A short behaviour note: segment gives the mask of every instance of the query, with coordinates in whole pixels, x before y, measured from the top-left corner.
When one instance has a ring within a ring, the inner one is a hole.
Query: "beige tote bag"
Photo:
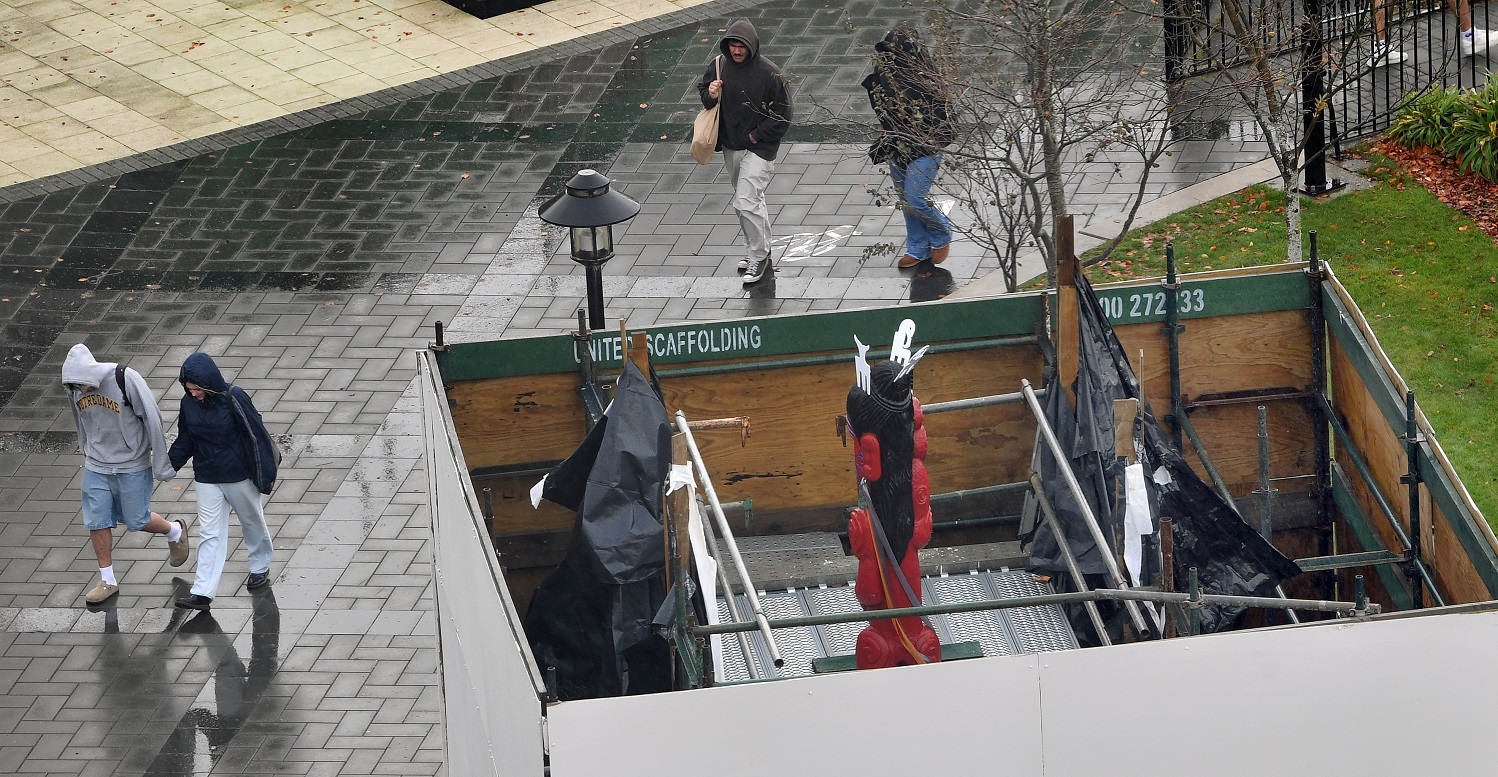
[[[719,101],[710,108],[703,109],[695,118],[691,146],[691,154],[698,164],[707,164],[713,159],[717,145],[719,128],[719,110],[722,98],[721,88]],[[721,81],[721,56],[715,58],[717,79]]]

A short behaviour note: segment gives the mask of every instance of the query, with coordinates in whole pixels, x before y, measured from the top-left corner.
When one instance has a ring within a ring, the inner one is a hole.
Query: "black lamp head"
[[[565,192],[552,198],[539,209],[538,216],[545,222],[568,227],[598,227],[616,224],[628,220],[639,213],[640,204],[622,193],[611,190],[611,179],[594,170],[585,169],[580,171],[567,182]]]

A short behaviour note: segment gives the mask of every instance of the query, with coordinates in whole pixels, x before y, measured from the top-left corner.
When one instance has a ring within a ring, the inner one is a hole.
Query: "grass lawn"
[[[1498,458],[1490,447],[1498,406],[1498,341],[1498,245],[1463,214],[1446,206],[1383,157],[1369,155],[1370,167],[1362,173],[1377,181],[1374,187],[1303,206],[1304,229],[1318,231],[1320,254],[1358,302],[1389,358],[1407,381],[1466,486],[1490,523],[1498,522]],[[1173,243],[1180,273],[1280,262],[1284,257],[1283,194],[1267,187],[1253,187],[1176,215],[1131,234],[1109,262],[1093,265],[1086,271],[1094,284],[1164,274],[1165,244]]]

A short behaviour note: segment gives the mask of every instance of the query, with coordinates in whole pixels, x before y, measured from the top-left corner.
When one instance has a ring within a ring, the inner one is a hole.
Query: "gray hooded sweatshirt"
[[[86,346],[80,343],[72,347],[66,357],[62,372],[62,382],[90,386],[95,390],[85,393],[69,392],[81,449],[84,455],[86,468],[101,475],[126,474],[152,469],[156,480],[167,481],[176,475],[170,463],[161,420],[154,397],[144,379],[133,368],[124,370],[125,386],[129,396],[129,406],[125,403],[115,376],[116,364],[97,362]]]

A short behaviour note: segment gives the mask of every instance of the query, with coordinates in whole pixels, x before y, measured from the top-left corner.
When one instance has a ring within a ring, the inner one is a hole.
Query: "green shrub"
[[[1485,88],[1477,92],[1470,92],[1462,102],[1463,108],[1454,122],[1450,138],[1441,150],[1458,161],[1459,171],[1465,174],[1475,174],[1489,181],[1498,181],[1498,78],[1490,76]]]
[[[1482,90],[1465,90],[1455,87],[1418,95],[1407,102],[1389,129],[1388,135],[1394,142],[1410,148],[1431,147],[1456,160],[1462,173],[1476,175],[1490,181],[1498,181],[1498,74],[1491,74]]]
[[[1408,101],[1400,111],[1387,133],[1394,142],[1409,148],[1434,147],[1440,149],[1452,133],[1452,128],[1463,107],[1466,91],[1457,86],[1442,90],[1423,93]]]

